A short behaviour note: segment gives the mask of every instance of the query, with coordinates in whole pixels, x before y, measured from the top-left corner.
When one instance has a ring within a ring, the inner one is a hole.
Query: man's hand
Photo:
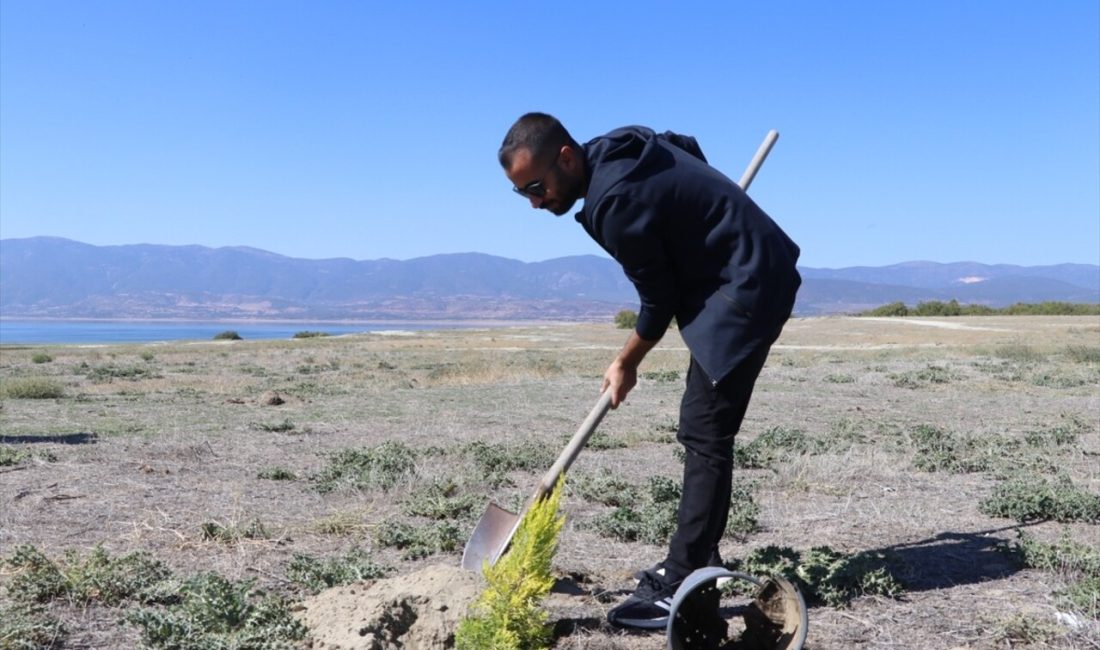
[[[621,359],[617,359],[609,366],[604,376],[601,391],[611,391],[611,407],[616,408],[623,402],[631,389],[637,384],[637,368],[623,363]]]
[[[602,390],[611,392],[611,407],[616,408],[623,402],[631,389],[637,384],[637,369],[645,356],[659,342],[640,338],[635,332],[631,334],[630,338],[605,373],[602,385]]]

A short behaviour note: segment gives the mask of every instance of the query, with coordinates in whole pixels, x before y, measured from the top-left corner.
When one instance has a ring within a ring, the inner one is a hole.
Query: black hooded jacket
[[[664,334],[674,316],[693,356],[716,383],[751,352],[774,341],[791,313],[801,279],[795,267],[800,248],[731,180],[709,165],[694,138],[669,132],[658,134],[648,128],[634,126],[618,129],[584,144],[588,185],[583,209],[575,215],[578,222],[621,266],[638,291],[641,305],[636,331],[642,339],[657,340]]]

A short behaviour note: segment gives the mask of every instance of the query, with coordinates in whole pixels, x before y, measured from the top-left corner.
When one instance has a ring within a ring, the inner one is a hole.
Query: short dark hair
[[[535,159],[548,158],[550,152],[555,152],[567,144],[580,151],[580,147],[557,118],[545,113],[529,112],[520,117],[507,132],[498,154],[499,163],[507,170],[511,167],[513,155],[518,149],[528,149]]]

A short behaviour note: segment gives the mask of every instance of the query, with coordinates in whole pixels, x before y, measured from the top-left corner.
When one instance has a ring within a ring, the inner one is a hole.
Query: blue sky
[[[1026,264],[1100,263],[1100,4],[1094,1],[819,1],[630,3],[560,1],[555,3],[468,2],[100,1],[0,0],[0,237],[60,236],[99,245],[143,243],[253,246],[293,257],[375,259],[475,251],[529,261],[602,252],[571,219],[533,210],[511,191],[494,158],[505,129],[523,112],[540,109],[557,115],[581,142],[618,126],[636,123],[695,135],[712,163],[736,180],[769,128],[779,129],[781,137],[750,192],[802,247],[804,266],[836,267],[920,260]]]

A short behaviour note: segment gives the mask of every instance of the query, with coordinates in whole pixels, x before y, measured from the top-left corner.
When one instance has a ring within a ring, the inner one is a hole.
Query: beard
[[[582,196],[583,177],[579,176],[574,177],[558,169],[557,174],[557,189],[556,196],[543,203],[540,207],[549,211],[557,216],[562,216],[570,212],[575,204]]]

